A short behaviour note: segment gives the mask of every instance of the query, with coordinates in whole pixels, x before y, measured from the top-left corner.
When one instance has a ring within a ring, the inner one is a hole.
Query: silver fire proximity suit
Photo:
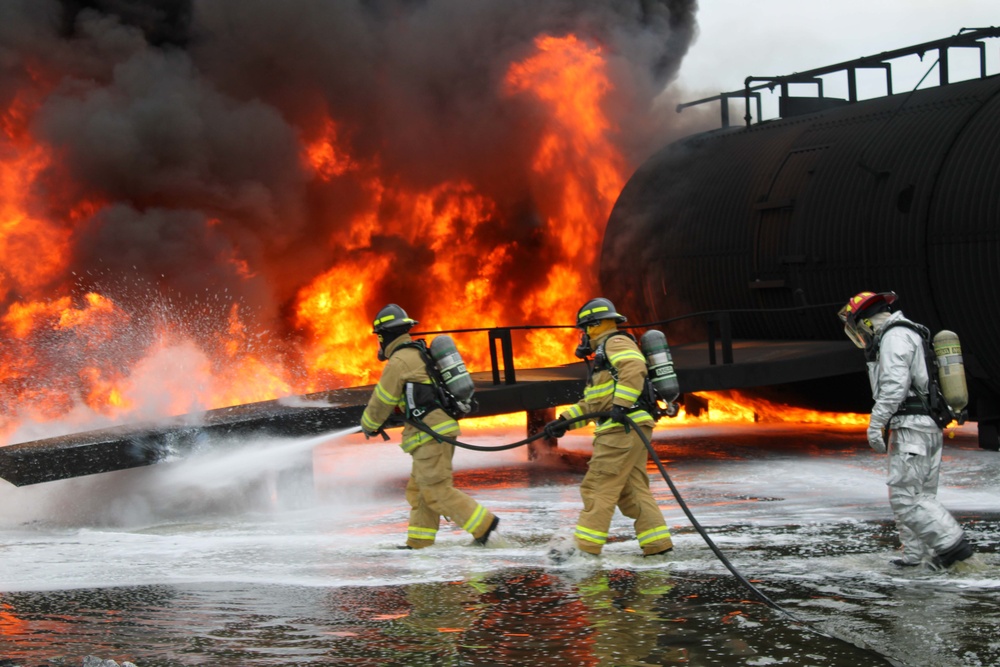
[[[888,475],[889,498],[903,548],[903,563],[910,564],[929,561],[959,544],[965,537],[963,529],[936,498],[942,452],[942,431],[927,414],[896,414],[907,399],[913,400],[928,393],[928,374],[922,339],[918,333],[904,326],[886,327],[899,320],[907,321],[902,312],[872,316],[878,353],[874,361],[868,361],[868,372],[874,400],[868,431],[869,444],[878,452],[887,451],[881,434],[886,426],[890,427]]]

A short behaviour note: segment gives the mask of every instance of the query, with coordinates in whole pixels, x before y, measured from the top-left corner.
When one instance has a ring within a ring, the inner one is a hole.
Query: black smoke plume
[[[42,291],[15,284],[6,293],[6,306],[18,298],[43,298],[71,285],[121,284],[121,275],[169,295],[179,309],[196,302],[208,289],[246,305],[259,326],[273,330],[290,329],[288,308],[298,289],[339,261],[338,239],[367,200],[365,184],[349,175],[319,183],[301,161],[302,144],[328,116],[337,123],[338,137],[353,159],[395,186],[422,189],[460,177],[497,204],[495,218],[484,230],[483,243],[517,240],[500,294],[516,303],[562,251],[538,233],[538,219],[528,181],[532,146],[541,129],[537,108],[500,93],[508,66],[532,53],[536,36],[573,34],[605,49],[615,87],[607,104],[619,150],[634,165],[665,140],[663,119],[652,111],[654,100],[675,75],[696,31],[694,0],[39,0],[6,0],[0,4],[0,110],[26,98],[37,103],[27,124],[33,137],[59,156],[33,184],[32,198],[39,214],[67,230],[75,250],[66,276],[54,276]],[[404,248],[398,238],[375,237],[371,252],[392,253],[397,262],[391,287],[378,292],[416,312],[441,289],[418,275],[436,260],[430,248]],[[96,208],[83,224],[71,212],[84,199]]]

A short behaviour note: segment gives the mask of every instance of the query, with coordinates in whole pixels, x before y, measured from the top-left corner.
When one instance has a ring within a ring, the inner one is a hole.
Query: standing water
[[[869,451],[862,431],[756,425],[736,428],[688,427],[657,430],[655,447],[694,515],[738,570],[796,620],[763,604],[725,569],[690,524],[651,463],[652,488],[674,534],[675,551],[667,561],[640,558],[628,519],[616,514],[604,556],[596,563],[548,564],[545,545],[572,530],[579,508],[580,468],[526,461],[524,450],[455,453],[455,482],[502,518],[497,536],[485,549],[445,522],[434,547],[417,552],[396,549],[405,540],[408,458],[396,445],[344,432],[311,439],[273,439],[206,446],[204,453],[160,465],[19,488],[0,481],[0,665],[78,665],[88,653],[145,667],[176,665],[248,666],[279,665],[922,665],[938,667],[1000,665],[1000,569],[995,547],[1000,536],[1000,455],[977,449],[973,432],[947,441],[940,494],[979,549],[973,565],[958,572],[901,571],[888,564],[897,546],[884,484],[885,458]],[[477,444],[499,444],[521,438],[509,429],[466,435]],[[571,434],[560,444],[586,454],[589,439]]]

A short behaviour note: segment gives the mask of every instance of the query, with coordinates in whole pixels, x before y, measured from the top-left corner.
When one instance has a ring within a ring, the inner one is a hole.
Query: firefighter
[[[906,319],[902,311],[893,309],[896,293],[861,292],[850,299],[838,313],[847,337],[866,353],[868,371],[874,402],[867,431],[868,444],[880,454],[890,449],[887,481],[890,505],[896,521],[903,555],[890,561],[898,567],[918,566],[925,563],[934,568],[945,568],[973,556],[973,550],[962,528],[936,498],[942,451],[942,430],[930,416],[928,399],[930,379],[923,340],[919,331],[924,328]],[[889,427],[888,444],[883,431]]]
[[[572,545],[567,548],[554,547],[548,556],[558,564],[576,551],[599,556],[608,538],[608,532],[616,507],[634,522],[634,529],[644,556],[657,556],[672,551],[671,535],[661,512],[652,495],[646,467],[648,454],[640,435],[623,421],[625,416],[629,416],[649,439],[655,421],[640,402],[647,373],[646,362],[635,341],[628,333],[618,331],[618,324],[627,322],[608,299],[596,298],[587,302],[578,312],[576,326],[583,331],[578,355],[586,357],[593,352],[594,364],[581,400],[567,409],[545,427],[546,435],[559,438],[569,430],[584,426],[586,422],[577,418],[589,413],[610,412],[612,416],[601,420],[596,424],[592,455],[580,489],[583,507],[576,526]]]
[[[387,363],[361,418],[361,427],[367,438],[379,434],[388,420],[408,419],[402,433],[401,449],[412,457],[412,468],[406,491],[406,499],[411,508],[406,543],[402,548],[419,549],[431,546],[435,541],[441,516],[445,516],[471,534],[478,544],[485,545],[497,527],[499,519],[469,496],[453,487],[452,466],[454,446],[438,440],[408,422],[417,419],[436,433],[454,438],[459,435],[459,423],[441,407],[437,400],[428,366],[432,362],[422,341],[414,341],[408,333],[418,322],[409,318],[404,310],[396,304],[389,304],[379,311],[373,322],[373,333],[377,335],[379,344],[378,359]]]

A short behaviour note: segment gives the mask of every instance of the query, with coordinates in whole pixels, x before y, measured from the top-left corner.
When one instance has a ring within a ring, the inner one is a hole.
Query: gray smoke
[[[280,328],[295,291],[338,261],[337,236],[367,200],[363,183],[349,176],[319,183],[308,174],[299,159],[303,137],[325,117],[333,118],[353,159],[376,167],[385,183],[423,189],[459,177],[498,204],[498,215],[486,229],[484,243],[517,240],[503,294],[513,300],[530,288],[561,250],[540,236],[528,181],[531,155],[541,128],[537,107],[503,94],[503,78],[511,63],[531,55],[537,36],[573,33],[606,50],[615,89],[607,103],[620,151],[634,164],[662,141],[663,121],[651,114],[652,101],[675,74],[695,34],[695,0],[250,0],[150,1],[107,0],[5,0],[0,5],[0,106],[7,109],[21,90],[38,90],[40,103],[30,130],[60,155],[32,194],[50,220],[66,220],[76,247],[71,270],[82,276],[127,273],[176,295],[180,304],[196,299],[208,286],[256,308],[265,327]],[[434,252],[380,236],[369,252],[394,254],[401,274],[433,264]],[[416,278],[382,286],[385,298],[417,310],[435,287]],[[99,211],[82,226],[68,222],[70,210],[82,200],[96,202]],[[241,258],[254,277],[248,280],[227,258]]]

